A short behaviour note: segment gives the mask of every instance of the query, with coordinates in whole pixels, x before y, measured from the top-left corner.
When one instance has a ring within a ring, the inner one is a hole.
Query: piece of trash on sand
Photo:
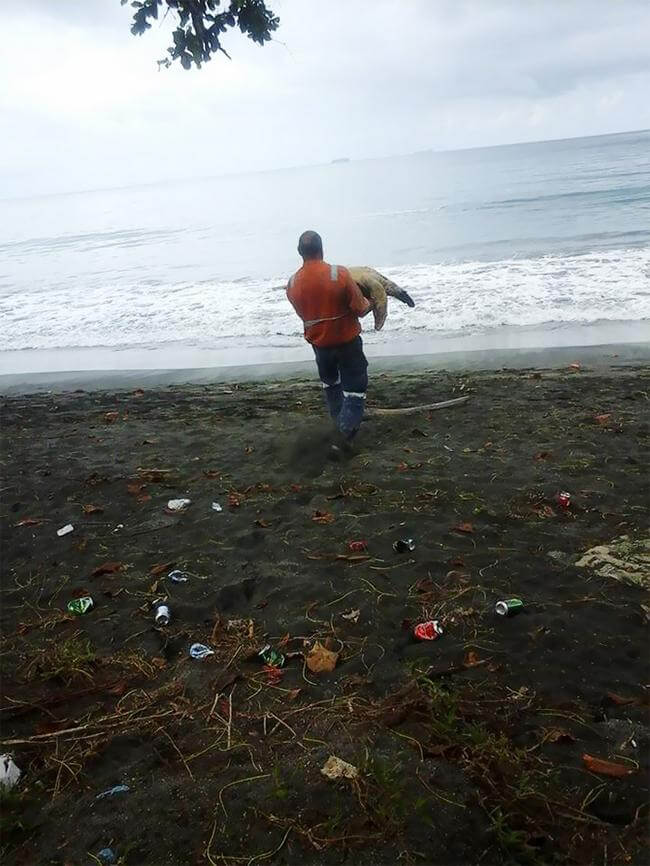
[[[116,863],[116,856],[112,849],[108,848],[104,848],[97,853],[96,858],[105,866]]]
[[[305,656],[305,662],[310,671],[314,673],[329,672],[333,671],[337,663],[339,657],[339,653],[329,650],[318,641],[316,641],[311,649]]]
[[[170,499],[167,503],[166,508],[168,512],[175,513],[185,511],[189,506],[191,504],[191,500],[187,498],[179,498],[177,499]]]
[[[119,794],[125,793],[130,791],[130,786],[122,784],[113,787],[97,795],[95,799],[98,800]]]
[[[343,778],[354,780],[358,778],[359,774],[357,767],[331,754],[330,756],[319,772],[327,778],[334,781]]]
[[[43,522],[43,518],[38,518],[26,517],[17,522],[14,526],[19,527],[28,526],[26,527],[37,526]]]
[[[211,509],[216,512],[222,512],[223,508],[221,504],[215,501],[211,503]]]
[[[91,610],[95,606],[91,596],[83,596],[81,597],[70,600],[67,605],[67,611],[76,615],[82,615]]]
[[[518,598],[511,598],[499,601],[495,604],[495,612],[501,616],[513,616],[519,613],[523,608],[523,601]]]
[[[198,660],[202,660],[206,658],[215,654],[213,650],[207,646],[199,643],[195,643],[191,645],[189,651],[189,655],[193,658]]]
[[[167,576],[173,583],[184,583],[189,581],[189,573],[178,569],[176,569],[169,572]]]
[[[443,634],[443,630],[438,621],[436,620],[417,624],[414,628],[414,636],[420,640],[436,640]]]
[[[571,501],[571,494],[566,491],[561,491],[557,493],[556,499],[557,503],[561,508],[566,509],[570,507]]]
[[[124,524],[120,524],[122,523],[118,524],[117,525],[112,531],[114,534],[120,532],[123,528],[124,530]]]
[[[154,612],[154,620],[157,626],[164,626],[168,625],[171,619],[171,614],[169,606],[164,602],[159,599],[152,603],[152,607]]]
[[[356,624],[358,621],[361,613],[361,609],[352,609],[349,611],[341,614],[341,617]]]
[[[62,537],[74,531],[74,527],[72,524],[68,524],[57,530],[57,536]]]
[[[0,787],[9,790],[15,786],[19,779],[22,772],[14,762],[12,757],[8,754],[2,754],[0,757]]]
[[[358,553],[362,553],[368,549],[368,545],[367,541],[363,540],[357,540],[353,541],[348,541],[348,548],[351,552]]]
[[[284,666],[286,660],[284,654],[275,649],[270,644],[266,644],[259,652],[258,655],[267,666],[276,668]]]
[[[411,538],[407,538],[405,539],[399,539],[393,543],[393,550],[398,553],[413,551],[415,548],[415,541]]]

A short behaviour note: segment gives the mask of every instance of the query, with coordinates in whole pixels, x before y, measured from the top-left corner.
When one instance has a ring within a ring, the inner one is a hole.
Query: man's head
[[[298,246],[298,251],[304,261],[311,260],[323,260],[323,249],[322,240],[319,234],[314,231],[309,230],[302,233],[299,239]]]

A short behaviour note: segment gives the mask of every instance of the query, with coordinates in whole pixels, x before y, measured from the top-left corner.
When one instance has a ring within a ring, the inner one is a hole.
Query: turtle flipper
[[[387,315],[387,294],[382,281],[378,279],[379,275],[370,268],[354,267],[348,269],[350,275],[359,287],[362,293],[368,300],[372,301],[373,307],[372,311],[373,313],[376,331],[380,331],[385,322]]]

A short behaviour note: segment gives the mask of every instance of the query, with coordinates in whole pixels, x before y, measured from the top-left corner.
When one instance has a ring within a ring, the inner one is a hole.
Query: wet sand
[[[353,459],[333,464],[325,456],[328,431],[317,386],[303,380],[159,386],[132,378],[127,389],[5,395],[2,411],[2,746],[24,772],[20,784],[2,798],[2,861],[9,864],[100,862],[90,856],[110,846],[123,864],[286,863],[643,863],[648,793],[647,592],[574,565],[585,550],[622,535],[647,536],[650,373],[641,365],[591,369],[585,360],[580,368],[374,373],[368,406],[399,407],[470,395],[466,405],[438,412],[368,419]],[[313,672],[305,659],[316,640],[338,656],[334,671]],[[327,780],[319,770],[333,754],[357,767],[356,779]],[[436,641],[417,642],[412,627],[427,619],[438,619],[445,633]],[[280,669],[265,667],[255,653],[267,643],[290,657]],[[173,616],[168,627],[154,626],[150,602],[165,595]],[[524,611],[509,619],[494,614],[496,600],[520,596]],[[67,602],[89,593],[96,606],[82,617],[67,613]],[[192,642],[208,644],[216,654],[201,662],[188,657]],[[182,515],[165,512],[169,498],[192,499]],[[187,582],[174,584],[165,576],[175,567],[191,572]],[[414,551],[395,554],[393,541],[410,536]],[[555,500],[562,489],[572,494],[568,509]],[[614,763],[605,772],[583,755]],[[117,784],[129,790],[96,799]],[[349,541],[365,541],[366,550],[350,551]],[[67,522],[75,531],[56,537]]]

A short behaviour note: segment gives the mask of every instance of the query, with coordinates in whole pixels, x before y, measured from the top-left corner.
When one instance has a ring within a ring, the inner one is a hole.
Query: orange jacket
[[[344,267],[329,264],[321,260],[309,260],[290,278],[287,288],[287,296],[299,316],[303,320],[305,339],[314,346],[325,347],[339,345],[353,340],[360,332],[361,328],[358,317],[368,312],[370,305]]]

